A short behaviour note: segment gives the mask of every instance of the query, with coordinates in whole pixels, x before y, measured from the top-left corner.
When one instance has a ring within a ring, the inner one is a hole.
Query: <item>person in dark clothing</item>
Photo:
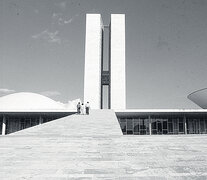
[[[77,107],[77,114],[80,114],[81,105],[80,102],[78,102]]]
[[[85,106],[87,116],[88,114],[89,116],[89,113],[90,105],[88,101]]]

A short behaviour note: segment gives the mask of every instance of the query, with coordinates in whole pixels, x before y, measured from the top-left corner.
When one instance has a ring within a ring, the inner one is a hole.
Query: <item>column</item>
[[[111,46],[110,55],[110,72],[111,79],[110,83],[111,99],[111,109],[126,109],[126,94],[125,65],[125,15],[123,14],[112,14],[111,16],[110,37],[110,48]]]
[[[103,28],[101,16],[100,14],[87,14],[86,17],[86,27],[85,48],[85,62],[84,83],[84,103],[89,102],[91,106],[92,109],[100,109],[101,107],[101,73],[102,53],[102,40]]]
[[[187,127],[186,116],[184,114],[184,133],[187,134]]]
[[[40,114],[39,121],[39,125],[43,123],[43,119],[41,115]]]
[[[150,116],[148,117],[149,121],[149,134],[152,135],[151,120],[151,117]]]
[[[6,133],[6,117],[3,115],[2,129],[2,135],[5,135]]]

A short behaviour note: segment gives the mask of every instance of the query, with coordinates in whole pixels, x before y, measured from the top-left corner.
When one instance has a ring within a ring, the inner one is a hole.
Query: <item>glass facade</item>
[[[54,115],[45,114],[43,115],[34,114],[30,115],[6,115],[6,134],[8,134],[24,129],[41,124],[41,123],[45,123],[59,118],[64,117],[67,115],[65,114],[61,114],[57,115],[53,114]],[[0,116],[0,136],[2,133],[2,128],[3,116]]]
[[[207,132],[207,117],[195,118],[197,117],[190,117],[186,119],[187,123],[187,133],[192,134],[206,134]]]
[[[2,130],[3,117],[0,116],[0,136],[2,133],[1,129]]]
[[[156,135],[179,134],[207,134],[207,115],[203,115],[199,114],[195,115],[186,114],[178,115],[136,115],[122,115],[117,115],[120,125],[122,131],[124,135]],[[70,114],[50,114],[44,113],[46,114],[24,114],[26,115],[21,114],[9,115],[10,114],[5,115],[6,121],[6,134],[8,134],[27,128],[38,125],[39,124],[48,122],[68,115]],[[3,122],[3,114],[0,117],[0,136],[2,133],[1,131]]]
[[[120,126],[124,135],[148,135],[150,134],[155,135],[176,134],[206,134],[207,132],[207,116],[192,116],[186,115],[172,116],[168,115],[170,116],[128,116],[120,117],[118,115],[118,121],[119,119]]]
[[[130,117],[128,118],[119,118],[120,127],[121,127],[123,134],[131,134],[140,135],[138,134],[142,135],[149,134],[149,123],[147,117],[132,118]]]

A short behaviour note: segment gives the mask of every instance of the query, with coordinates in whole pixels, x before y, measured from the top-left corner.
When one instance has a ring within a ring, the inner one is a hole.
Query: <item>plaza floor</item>
[[[21,179],[31,179],[40,180],[45,179],[49,180],[84,179],[144,179],[155,179],[159,180],[166,179],[207,179],[207,135],[145,135],[141,136],[125,135],[119,135],[118,131],[114,134],[105,135],[101,134],[89,134],[85,136],[78,132],[73,135],[66,131],[69,127],[65,126],[60,127],[53,132],[51,130],[55,122],[50,122],[43,125],[44,133],[37,133],[36,128],[11,135],[4,136],[0,136],[0,180]],[[87,117],[79,116],[80,119],[87,121]],[[64,128],[66,132],[61,133]],[[47,126],[50,127],[47,133]],[[67,120],[67,117],[61,121]],[[38,131],[41,131],[40,126]],[[106,128],[111,131],[109,127]]]

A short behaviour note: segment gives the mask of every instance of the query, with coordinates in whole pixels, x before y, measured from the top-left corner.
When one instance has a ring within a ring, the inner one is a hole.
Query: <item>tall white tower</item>
[[[110,91],[111,99],[111,109],[126,109],[126,92],[125,71],[125,15],[123,14],[112,14],[111,17],[111,24],[110,31],[111,36],[110,43],[111,43],[110,48],[110,74],[111,78],[110,85],[111,93]]]
[[[109,50],[109,54],[108,58],[109,62],[109,67],[107,71],[103,69],[103,49],[104,27],[102,23],[101,16],[100,14],[86,14],[86,31],[85,54],[85,65],[84,88],[84,102],[89,101],[92,109],[101,109],[103,106],[103,95],[102,89],[104,85],[108,86],[108,108],[113,109],[126,109],[126,93],[125,70],[125,14],[111,14],[111,22],[109,26],[107,26],[109,29],[109,42],[108,46]]]
[[[84,84],[84,100],[85,104],[88,100],[90,102],[91,108],[96,109],[100,109],[101,107],[101,73],[102,53],[102,34],[103,28],[100,14],[87,14],[86,17],[86,27],[85,48],[85,63]]]

